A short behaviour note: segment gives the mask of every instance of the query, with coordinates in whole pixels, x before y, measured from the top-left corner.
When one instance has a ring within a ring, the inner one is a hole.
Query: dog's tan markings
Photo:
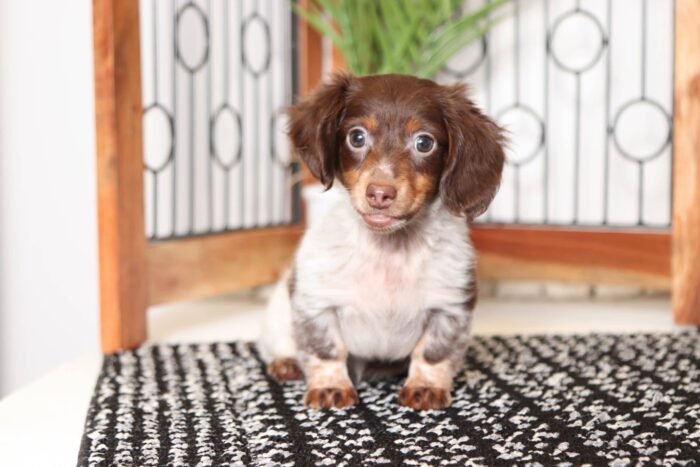
[[[328,353],[326,348],[316,348],[312,343],[297,339],[304,351],[303,365],[307,389],[305,397],[305,403],[312,408],[341,408],[357,403],[358,397],[348,373],[347,362],[348,353],[345,344],[339,334],[332,321],[327,321],[314,332],[323,331],[323,342],[332,350]]]
[[[267,369],[268,374],[279,382],[299,380],[303,379],[303,374],[295,359],[291,358],[277,358],[268,364]]]
[[[362,206],[366,204],[366,193],[367,187],[370,183],[378,181],[375,175],[380,162],[378,155],[375,151],[371,151],[361,166],[343,172],[343,184],[349,189],[355,205]]]
[[[411,208],[412,211],[418,211],[429,201],[436,195],[437,186],[435,177],[429,174],[417,173],[413,179],[411,189],[413,192],[413,200]]]
[[[429,194],[435,189],[435,177],[425,174],[420,173],[415,175],[413,186],[414,190],[421,196],[424,198]]]
[[[297,316],[294,322],[293,332],[301,360],[307,387],[305,402],[309,407],[318,408],[346,407],[358,403],[358,397],[348,373],[347,366],[348,351],[338,331],[336,309],[329,308],[315,317]],[[294,379],[301,374],[294,360],[288,359],[277,359],[268,366],[268,373],[280,381]]]
[[[405,406],[418,410],[438,410],[449,406],[451,399],[449,391],[435,387],[426,387],[407,385],[402,388],[399,394],[399,403]]]
[[[354,387],[344,388],[331,388],[325,387],[318,389],[309,389],[305,395],[305,404],[310,407],[316,409],[343,408],[355,405],[359,402],[359,397]]]
[[[344,356],[335,360],[324,360],[310,355],[305,364],[307,390],[304,400],[306,405],[313,408],[342,408],[356,404],[360,400],[348,374],[346,360]]]
[[[441,409],[447,407],[451,401],[450,393],[452,381],[453,370],[451,362],[447,359],[436,363],[430,363],[423,357],[428,337],[423,335],[412,353],[408,378],[399,394],[399,403],[417,410],[424,410]]]
[[[349,188],[356,186],[361,175],[361,171],[357,168],[353,168],[351,169],[345,170],[341,172],[341,180],[344,185]]]
[[[376,118],[372,115],[365,117],[361,119],[362,124],[370,133],[376,131],[378,127],[379,124]]]
[[[417,132],[421,129],[422,125],[420,121],[417,119],[412,117],[411,116],[406,123],[404,128],[407,135],[411,135]]]

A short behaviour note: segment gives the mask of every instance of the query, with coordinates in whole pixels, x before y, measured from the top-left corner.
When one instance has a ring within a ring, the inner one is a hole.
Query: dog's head
[[[370,229],[381,232],[392,232],[402,227],[439,197],[446,208],[455,214],[473,219],[486,209],[497,191],[504,162],[502,129],[481,113],[467,97],[465,85],[441,86],[431,81],[403,75],[380,75],[357,78],[342,74],[336,74],[304,100],[291,107],[289,133],[295,150],[315,176],[329,189],[336,178],[348,189],[354,207]]]

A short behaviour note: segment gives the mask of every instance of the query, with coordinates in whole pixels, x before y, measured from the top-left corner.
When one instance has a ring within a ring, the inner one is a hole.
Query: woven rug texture
[[[416,412],[398,405],[396,396],[403,382],[399,379],[359,384],[360,405],[345,410],[313,411],[303,406],[304,383],[277,384],[268,377],[254,345],[239,342],[196,345],[157,345],[106,356],[89,410],[78,460],[80,466],[333,465],[583,465],[698,464],[700,460],[700,333],[686,332],[681,334],[490,337],[473,337],[464,365],[456,377],[452,405],[445,411]]]

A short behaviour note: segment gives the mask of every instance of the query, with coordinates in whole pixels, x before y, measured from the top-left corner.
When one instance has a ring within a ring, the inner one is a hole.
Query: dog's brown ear
[[[328,188],[332,186],[338,161],[338,136],[339,126],[343,116],[346,102],[348,97],[358,86],[357,80],[353,76],[345,74],[334,74],[327,83],[320,85],[308,96],[288,109],[290,120],[288,131],[294,150],[306,164],[313,175],[317,178]]]
[[[442,87],[442,103],[444,120],[448,135],[448,151],[440,184],[440,196],[446,208],[457,215],[464,215],[471,220],[483,213],[487,208],[498,190],[505,158],[503,146],[505,142],[502,129],[475,106],[466,96],[467,87],[462,84]]]

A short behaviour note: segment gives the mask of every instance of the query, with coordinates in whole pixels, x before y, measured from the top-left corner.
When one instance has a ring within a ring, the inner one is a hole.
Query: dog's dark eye
[[[366,143],[366,133],[361,129],[354,129],[349,132],[348,136],[348,140],[350,145],[355,148],[362,148]]]
[[[422,153],[427,153],[431,151],[434,145],[434,140],[429,136],[424,134],[418,136],[415,141],[415,149]]]

